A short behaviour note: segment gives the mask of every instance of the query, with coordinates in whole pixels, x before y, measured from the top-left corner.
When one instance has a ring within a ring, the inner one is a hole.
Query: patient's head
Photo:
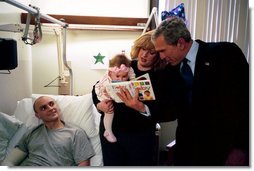
[[[33,106],[35,113],[36,117],[37,117],[45,122],[49,122],[53,121],[60,120],[60,110],[58,105],[54,99],[50,97],[46,96],[40,96],[40,97],[36,99]]]

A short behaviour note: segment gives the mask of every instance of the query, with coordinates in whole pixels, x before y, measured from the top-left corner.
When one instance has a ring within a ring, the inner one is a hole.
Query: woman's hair
[[[132,59],[136,59],[138,56],[138,52],[139,54],[140,49],[143,49],[141,48],[148,50],[155,49],[155,48],[151,40],[151,36],[153,32],[153,30],[148,32],[147,32],[144,34],[138,37],[134,42],[134,44],[131,49],[130,55]]]
[[[122,65],[120,64],[124,64],[126,67],[130,67],[131,66],[131,62],[127,57],[126,55],[122,54],[118,54],[114,56],[109,62],[109,67],[113,67],[117,66],[115,67],[119,67]]]
[[[191,35],[184,22],[181,18],[177,17],[172,17],[163,21],[154,32],[152,35],[152,41],[156,39],[161,35],[163,35],[167,44],[176,45],[177,45],[179,38],[182,38],[187,42],[191,41]]]

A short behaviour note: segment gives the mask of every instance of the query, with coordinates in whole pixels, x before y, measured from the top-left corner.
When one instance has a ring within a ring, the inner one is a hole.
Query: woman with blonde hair
[[[156,135],[155,135],[157,119],[160,114],[156,105],[156,101],[139,101],[138,96],[138,90],[136,93],[135,97],[130,97],[131,99],[122,103],[116,103],[113,101],[107,100],[103,101],[99,101],[93,87],[93,101],[98,110],[102,111],[101,120],[103,122],[104,114],[114,110],[114,117],[112,126],[112,130],[117,138],[117,142],[113,143],[108,142],[104,136],[105,127],[101,121],[100,127],[100,134],[104,165],[107,166],[151,166],[157,164],[157,155],[156,151],[158,147],[156,143]],[[132,57],[131,65],[137,77],[148,73],[153,86],[158,84],[157,77],[157,70],[161,60],[158,56],[151,41],[152,30],[142,35],[135,40],[131,50],[131,59]]]

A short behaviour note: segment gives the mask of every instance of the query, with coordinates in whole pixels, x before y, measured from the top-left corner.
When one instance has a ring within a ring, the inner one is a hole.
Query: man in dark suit
[[[153,34],[152,39],[156,49],[160,54],[160,58],[166,60],[171,66],[178,67],[176,79],[169,78],[171,84],[176,84],[177,88],[174,93],[177,92],[179,105],[171,107],[177,107],[176,117],[178,124],[176,134],[176,147],[174,164],[182,166],[211,166],[238,165],[249,166],[249,66],[244,55],[240,49],[236,44],[227,42],[208,43],[198,40],[192,40],[190,33],[181,19],[176,17],[170,19],[163,21]],[[186,83],[184,74],[181,70],[184,66],[183,61],[187,61],[188,66],[190,73],[189,83]],[[164,104],[164,109],[166,103],[161,100],[161,104]],[[170,109],[170,106],[165,107]]]

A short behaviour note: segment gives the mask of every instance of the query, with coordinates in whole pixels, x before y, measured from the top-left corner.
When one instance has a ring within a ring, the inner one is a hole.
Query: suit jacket
[[[175,165],[179,165],[224,165],[226,158],[231,150],[237,148],[249,151],[249,66],[244,55],[240,49],[236,44],[227,42],[213,43],[206,43],[199,40],[195,40],[199,43],[199,48],[197,53],[192,92],[192,105],[188,107],[183,98],[179,106],[177,115],[178,125],[176,135]],[[185,90],[182,80],[178,84],[179,89],[178,94],[183,97]]]

